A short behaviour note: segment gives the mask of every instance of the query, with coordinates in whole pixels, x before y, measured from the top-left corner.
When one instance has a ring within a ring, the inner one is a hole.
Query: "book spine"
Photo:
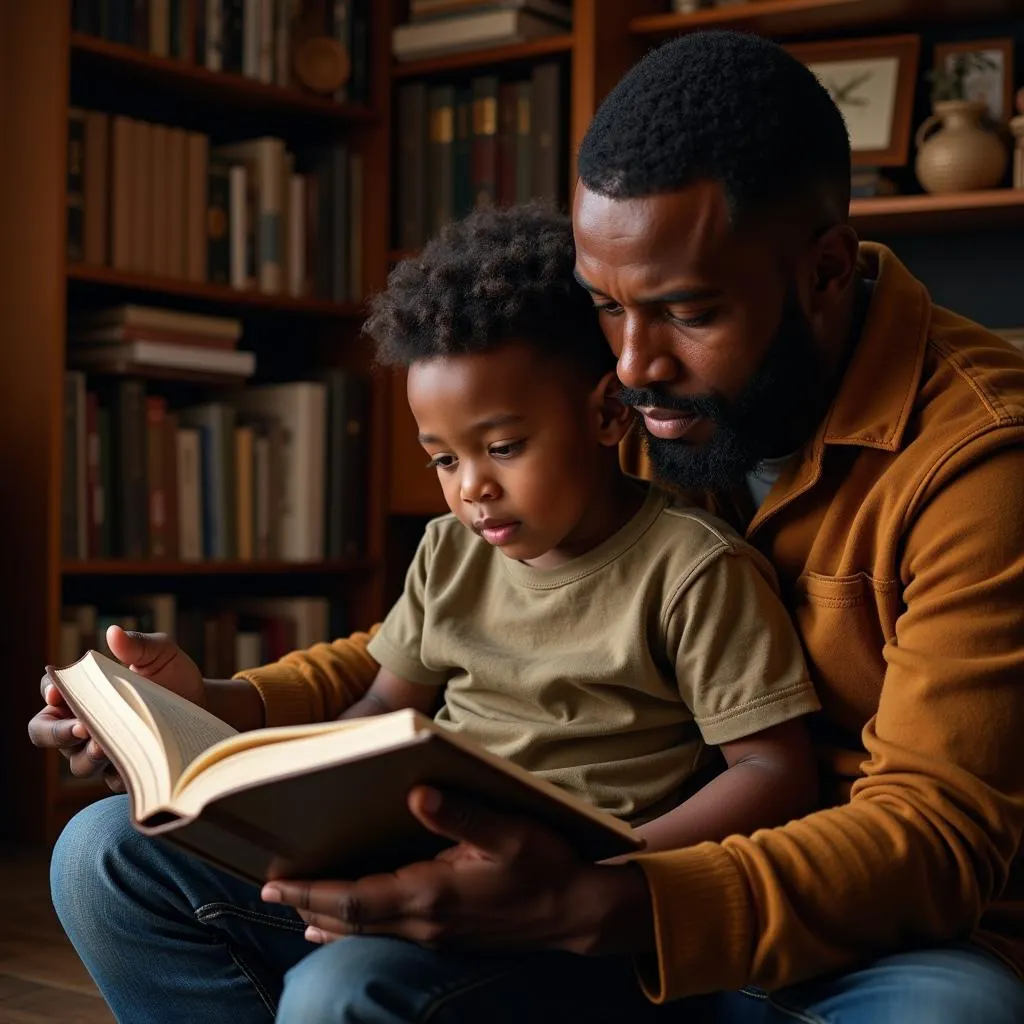
[[[68,260],[78,262],[84,260],[84,208],[85,204],[84,185],[84,170],[86,127],[86,112],[73,107],[68,114],[66,203],[67,213],[67,227],[66,256]]]
[[[145,557],[148,549],[146,512],[148,487],[144,384],[140,380],[129,379],[118,382],[116,393],[117,422],[114,430],[117,502],[117,521],[115,525],[115,536],[119,537],[121,544],[118,554],[125,558],[140,559]]]
[[[149,28],[149,52],[156,56],[167,57],[170,53],[170,39],[169,35],[170,19],[170,0],[151,0],[150,5]]]
[[[165,126],[153,124],[149,134],[150,153],[152,172],[151,187],[151,201],[147,212],[151,222],[149,233],[150,251],[148,262],[150,269],[155,276],[166,276],[170,275],[169,239],[171,227],[171,186],[168,154],[170,129]]]
[[[111,263],[116,270],[133,270],[133,246],[134,184],[133,161],[134,139],[133,121],[127,117],[114,116],[111,137],[111,161],[112,173],[110,197],[110,225]]]
[[[563,194],[565,176],[562,172],[562,149],[563,145],[561,72],[557,63],[539,64],[533,71],[532,134],[533,194],[537,197],[558,202]]]
[[[517,135],[517,109],[518,101],[517,84],[513,82],[504,82],[499,85],[498,98],[497,172],[497,202],[503,206],[513,205],[516,201]]]
[[[517,82],[516,147],[516,203],[526,203],[533,195],[531,124],[533,86],[531,81]]]
[[[187,136],[183,129],[175,127],[168,130],[167,135],[166,203],[167,209],[167,253],[164,257],[168,275],[178,279],[185,277],[187,212],[186,207],[187,163]]]
[[[463,87],[456,91],[455,122],[454,162],[453,175],[454,182],[453,193],[453,214],[456,219],[460,219],[472,211],[474,200],[472,180],[472,123],[473,101],[471,88]]]
[[[424,244],[428,236],[427,221],[427,157],[428,135],[427,90],[425,82],[414,82],[402,86],[398,91],[398,135],[399,157],[397,169],[398,226],[397,243],[402,250],[417,250]]]
[[[98,417],[100,480],[99,493],[96,499],[96,517],[99,523],[99,544],[98,557],[106,559],[114,555],[113,536],[113,513],[112,509],[114,489],[114,456],[111,413],[109,408],[99,407]]]
[[[246,0],[220,0],[221,16],[221,71],[239,74],[243,73],[244,55],[244,29]]]
[[[288,293],[294,297],[300,297],[305,294],[307,274],[306,262],[307,244],[305,235],[306,227],[306,176],[292,173],[288,183],[288,228],[287,247]]]
[[[329,295],[335,302],[345,302],[349,297],[350,280],[349,177],[350,164],[348,149],[342,145],[335,145],[331,152],[331,210],[332,214],[331,265],[332,275]]]
[[[148,494],[148,553],[150,558],[159,559],[170,557],[166,527],[168,495],[166,489],[166,474],[164,462],[167,403],[164,397],[149,395],[145,398],[146,414],[146,426]]]
[[[187,280],[195,282],[207,281],[208,252],[206,219],[208,206],[208,183],[209,141],[206,134],[191,132],[186,136],[185,202],[185,261],[184,272]]]
[[[350,56],[350,74],[351,72],[352,32],[351,4],[350,0],[333,0],[331,19],[331,34]],[[341,103],[347,102],[349,98],[349,82],[346,81],[334,91],[334,99]]]
[[[224,50],[224,6],[225,0],[204,0],[206,13],[204,38],[205,44],[203,52],[205,65],[208,70],[215,71],[225,70],[223,48]]]
[[[350,50],[351,74],[348,89],[348,98],[350,102],[361,104],[370,103],[370,75],[369,58],[370,36],[370,0],[353,0],[351,8],[351,46]]]
[[[179,531],[178,556],[185,561],[199,561],[202,557],[204,548],[202,522],[200,432],[196,429],[179,427],[176,434],[178,519]]]
[[[429,224],[431,236],[453,219],[454,179],[453,175],[455,86],[441,85],[430,88],[429,96],[430,118],[428,188],[427,193],[431,202]]]
[[[350,301],[361,302],[364,293],[363,280],[363,223],[364,189],[363,158],[361,153],[354,153],[350,156],[349,167],[348,222],[349,234],[348,238],[349,274],[347,297]]]
[[[164,502],[166,549],[168,558],[176,559],[180,557],[178,476],[177,453],[178,418],[177,413],[165,411],[162,435],[163,446],[161,455],[164,475]]]
[[[108,260],[108,191],[110,163],[109,115],[100,112],[86,111],[83,178],[84,184],[84,245],[83,260],[91,265],[105,265]]]
[[[87,533],[86,558],[101,558],[101,537],[103,517],[103,508],[100,429],[98,395],[90,390],[86,395],[86,506]]]
[[[283,265],[284,144],[280,139],[265,138],[258,140],[256,153],[258,202],[258,237],[256,243],[256,252],[258,260],[258,280],[260,290],[267,293],[278,293],[282,291],[284,282]]]
[[[472,182],[475,208],[497,203],[498,156],[497,152],[498,106],[498,80],[496,76],[489,75],[476,77],[472,82],[473,96]]]
[[[253,264],[254,247],[251,243],[249,225],[254,221],[250,214],[248,172],[246,167],[239,165],[232,165],[229,171],[230,202],[229,209],[230,243],[230,283],[235,289],[248,290],[254,282],[249,271]]]
[[[132,218],[132,268],[135,272],[145,274],[152,272],[151,222],[152,214],[153,194],[151,133],[156,126],[137,120],[133,125],[132,172],[134,176]]]
[[[212,283],[225,284],[231,283],[231,242],[232,238],[230,214],[231,204],[230,166],[223,162],[215,160],[210,162],[207,178],[207,205],[204,218],[206,239],[207,277]]]

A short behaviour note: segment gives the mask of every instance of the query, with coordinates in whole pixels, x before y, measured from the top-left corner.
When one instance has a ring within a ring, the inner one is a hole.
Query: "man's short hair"
[[[483,353],[515,340],[535,346],[539,352],[567,361],[595,380],[615,367],[615,359],[600,329],[592,300],[574,278],[575,251],[570,220],[544,203],[535,202],[505,209],[483,208],[444,228],[417,256],[401,261],[390,274],[386,290],[373,297],[365,331],[375,340],[378,363],[405,366],[421,360],[454,355]]]
[[[578,160],[579,176],[587,189],[614,199],[636,198],[680,190],[703,179],[717,182],[724,189],[733,222],[784,204],[819,204],[821,215],[846,219],[849,206],[851,169],[849,137],[842,116],[831,97],[811,71],[775,43],[754,35],[716,31],[689,33],[654,50],[629,71],[601,104],[582,142]]]

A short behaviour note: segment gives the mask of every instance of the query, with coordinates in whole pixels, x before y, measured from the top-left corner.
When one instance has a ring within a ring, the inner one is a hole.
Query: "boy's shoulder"
[[[667,562],[675,576],[688,575],[725,557],[736,556],[749,560],[764,575],[774,579],[774,571],[765,557],[753,547],[727,522],[678,495],[656,487],[662,502],[662,506],[649,531],[644,545],[650,559]]]

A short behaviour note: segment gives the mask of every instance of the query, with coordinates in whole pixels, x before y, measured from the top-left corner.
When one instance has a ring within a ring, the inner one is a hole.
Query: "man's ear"
[[[613,370],[602,377],[590,394],[589,403],[592,410],[598,439],[601,444],[610,447],[617,446],[633,424],[634,410],[620,401],[617,396],[622,386]]]
[[[858,237],[849,224],[837,224],[828,229],[816,240],[809,255],[808,293],[805,298],[807,311],[812,317],[831,308],[846,294],[856,271],[858,255]]]

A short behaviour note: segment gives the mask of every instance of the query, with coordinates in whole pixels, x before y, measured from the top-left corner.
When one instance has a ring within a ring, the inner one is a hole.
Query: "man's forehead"
[[[635,199],[613,199],[593,193],[580,186],[574,200],[573,220],[579,271],[583,277],[598,266],[617,271],[661,275],[657,268],[662,264],[695,273],[709,272],[721,263],[736,242],[730,223],[728,203],[720,186],[710,182],[701,182],[680,191]]]

